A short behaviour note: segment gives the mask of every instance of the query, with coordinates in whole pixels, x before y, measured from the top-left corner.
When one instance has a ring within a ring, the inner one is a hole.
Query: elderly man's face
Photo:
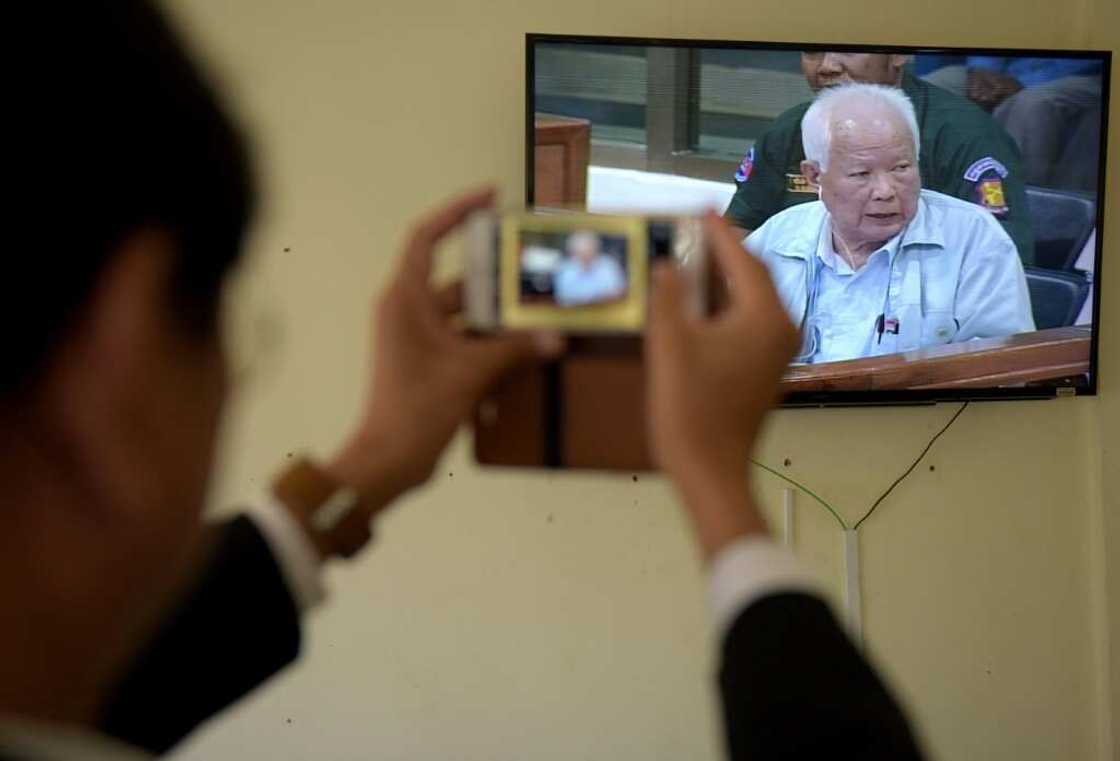
[[[909,130],[899,119],[881,113],[867,116],[841,116],[833,120],[831,148],[828,171],[815,177],[821,188],[821,197],[832,218],[833,230],[850,246],[886,241],[901,231],[915,215],[920,189],[920,175]]]
[[[592,235],[576,234],[573,238],[569,245],[571,253],[580,264],[584,267],[590,267],[595,261],[601,252],[601,245],[597,236]]]
[[[898,84],[902,66],[907,58],[903,56],[863,53],[849,53],[829,51],[823,52],[802,52],[801,61],[802,71],[811,89],[816,92],[823,88],[851,82],[878,84],[894,86]]]

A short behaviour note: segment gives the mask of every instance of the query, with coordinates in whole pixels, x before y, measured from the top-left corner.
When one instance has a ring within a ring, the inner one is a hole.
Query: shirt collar
[[[829,267],[839,275],[848,275],[857,273],[848,262],[836,251],[832,241],[833,237],[831,227],[830,218],[826,216],[817,241],[816,256],[823,265]],[[900,235],[896,236],[887,241],[869,256],[867,262],[883,251],[888,252],[888,261],[892,264],[899,249]]]
[[[927,198],[928,190],[920,190],[915,217],[911,221],[902,233],[901,247],[905,248],[912,245],[933,245],[941,248],[945,248],[945,241],[940,228],[936,223],[931,212]]]
[[[888,241],[881,248],[890,249],[892,262],[898,251],[913,245],[931,245],[944,248],[945,244],[944,237],[932,217],[926,197],[927,190],[920,191],[915,216],[901,233]],[[779,241],[774,246],[774,250],[780,255],[808,260],[815,254],[824,261],[823,250],[827,241],[822,239],[831,235],[830,217],[822,201],[809,202],[819,206],[820,221],[818,225],[803,225],[785,241]]]

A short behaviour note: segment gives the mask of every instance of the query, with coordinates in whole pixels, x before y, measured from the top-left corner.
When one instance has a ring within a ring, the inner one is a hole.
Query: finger
[[[682,275],[676,267],[667,262],[658,262],[654,268],[652,281],[653,285],[650,310],[648,334],[651,341],[659,345],[667,343],[675,346],[686,322],[685,311],[685,286]]]
[[[776,296],[767,268],[744,248],[726,221],[710,211],[704,219],[706,237],[710,251],[714,254],[717,264],[728,280],[731,306],[759,304],[769,305]]]
[[[486,338],[465,339],[469,345],[468,360],[477,371],[478,384],[476,391],[480,393],[491,386],[501,375],[517,365],[533,361],[542,361],[556,358],[562,354],[567,344],[561,333],[543,332],[512,333]]]
[[[435,293],[435,300],[436,306],[440,313],[445,316],[451,316],[457,314],[463,310],[463,304],[464,294],[462,281],[457,279],[440,287]]]
[[[457,227],[472,213],[493,206],[495,192],[493,188],[486,188],[463,195],[443,206],[422,220],[414,227],[407,244],[401,263],[401,276],[413,285],[427,287],[431,274],[434,248],[442,238]]]

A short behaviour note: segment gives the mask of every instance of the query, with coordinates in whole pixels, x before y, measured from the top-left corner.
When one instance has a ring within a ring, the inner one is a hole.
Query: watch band
[[[366,508],[362,496],[354,489],[339,483],[307,458],[300,458],[282,471],[272,483],[272,493],[291,513],[304,529],[323,557],[337,556],[348,558],[357,553],[371,538],[370,520],[373,510]]]

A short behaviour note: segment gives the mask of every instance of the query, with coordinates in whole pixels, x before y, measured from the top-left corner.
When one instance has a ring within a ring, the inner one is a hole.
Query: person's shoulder
[[[601,266],[607,273],[613,276],[621,276],[624,272],[622,265],[614,258],[610,256],[605,257]]]
[[[775,118],[770,130],[795,135],[800,135],[802,119],[811,105],[811,101],[807,101],[796,105],[784,111]]]
[[[827,211],[822,201],[816,200],[793,205],[784,209],[771,217],[763,226],[782,227],[801,224],[810,220],[822,218]]]
[[[974,203],[928,189],[921,189],[920,194],[920,202],[924,205],[931,224],[938,226],[945,235],[967,233],[973,235],[991,235],[1001,240],[1011,241],[1005,230],[991,213]]]
[[[810,105],[810,101],[791,107],[777,116],[759,139],[759,141],[771,144],[778,142],[785,144],[795,140],[800,143],[801,122]]]
[[[969,125],[981,126],[985,128],[998,127],[996,120],[986,111],[969,99],[912,75],[908,75],[904,82],[904,89],[911,98],[925,100],[928,110],[940,118],[950,119],[955,123],[959,122]]]
[[[779,212],[771,217],[749,236],[748,240],[753,240],[766,250],[795,247],[804,239],[811,235],[814,240],[821,221],[827,212],[822,201],[816,200],[791,206]]]
[[[774,127],[779,127],[800,130],[801,121],[811,104],[811,101],[805,101],[787,109],[776,117],[774,121]]]
[[[923,203],[946,214],[972,216],[991,216],[975,204],[947,194],[923,187],[920,191],[920,198]]]
[[[955,221],[979,223],[989,220],[998,226],[998,223],[991,214],[974,203],[933,190],[923,188],[920,192],[921,202],[932,212],[943,219]]]
[[[978,140],[988,141],[1002,145],[1010,140],[1010,136],[992,115],[968,99],[918,78],[910,76],[904,88],[912,100],[925,100],[926,119],[922,129],[933,129],[938,145],[943,148],[974,142]],[[931,116],[934,123],[930,124]]]

